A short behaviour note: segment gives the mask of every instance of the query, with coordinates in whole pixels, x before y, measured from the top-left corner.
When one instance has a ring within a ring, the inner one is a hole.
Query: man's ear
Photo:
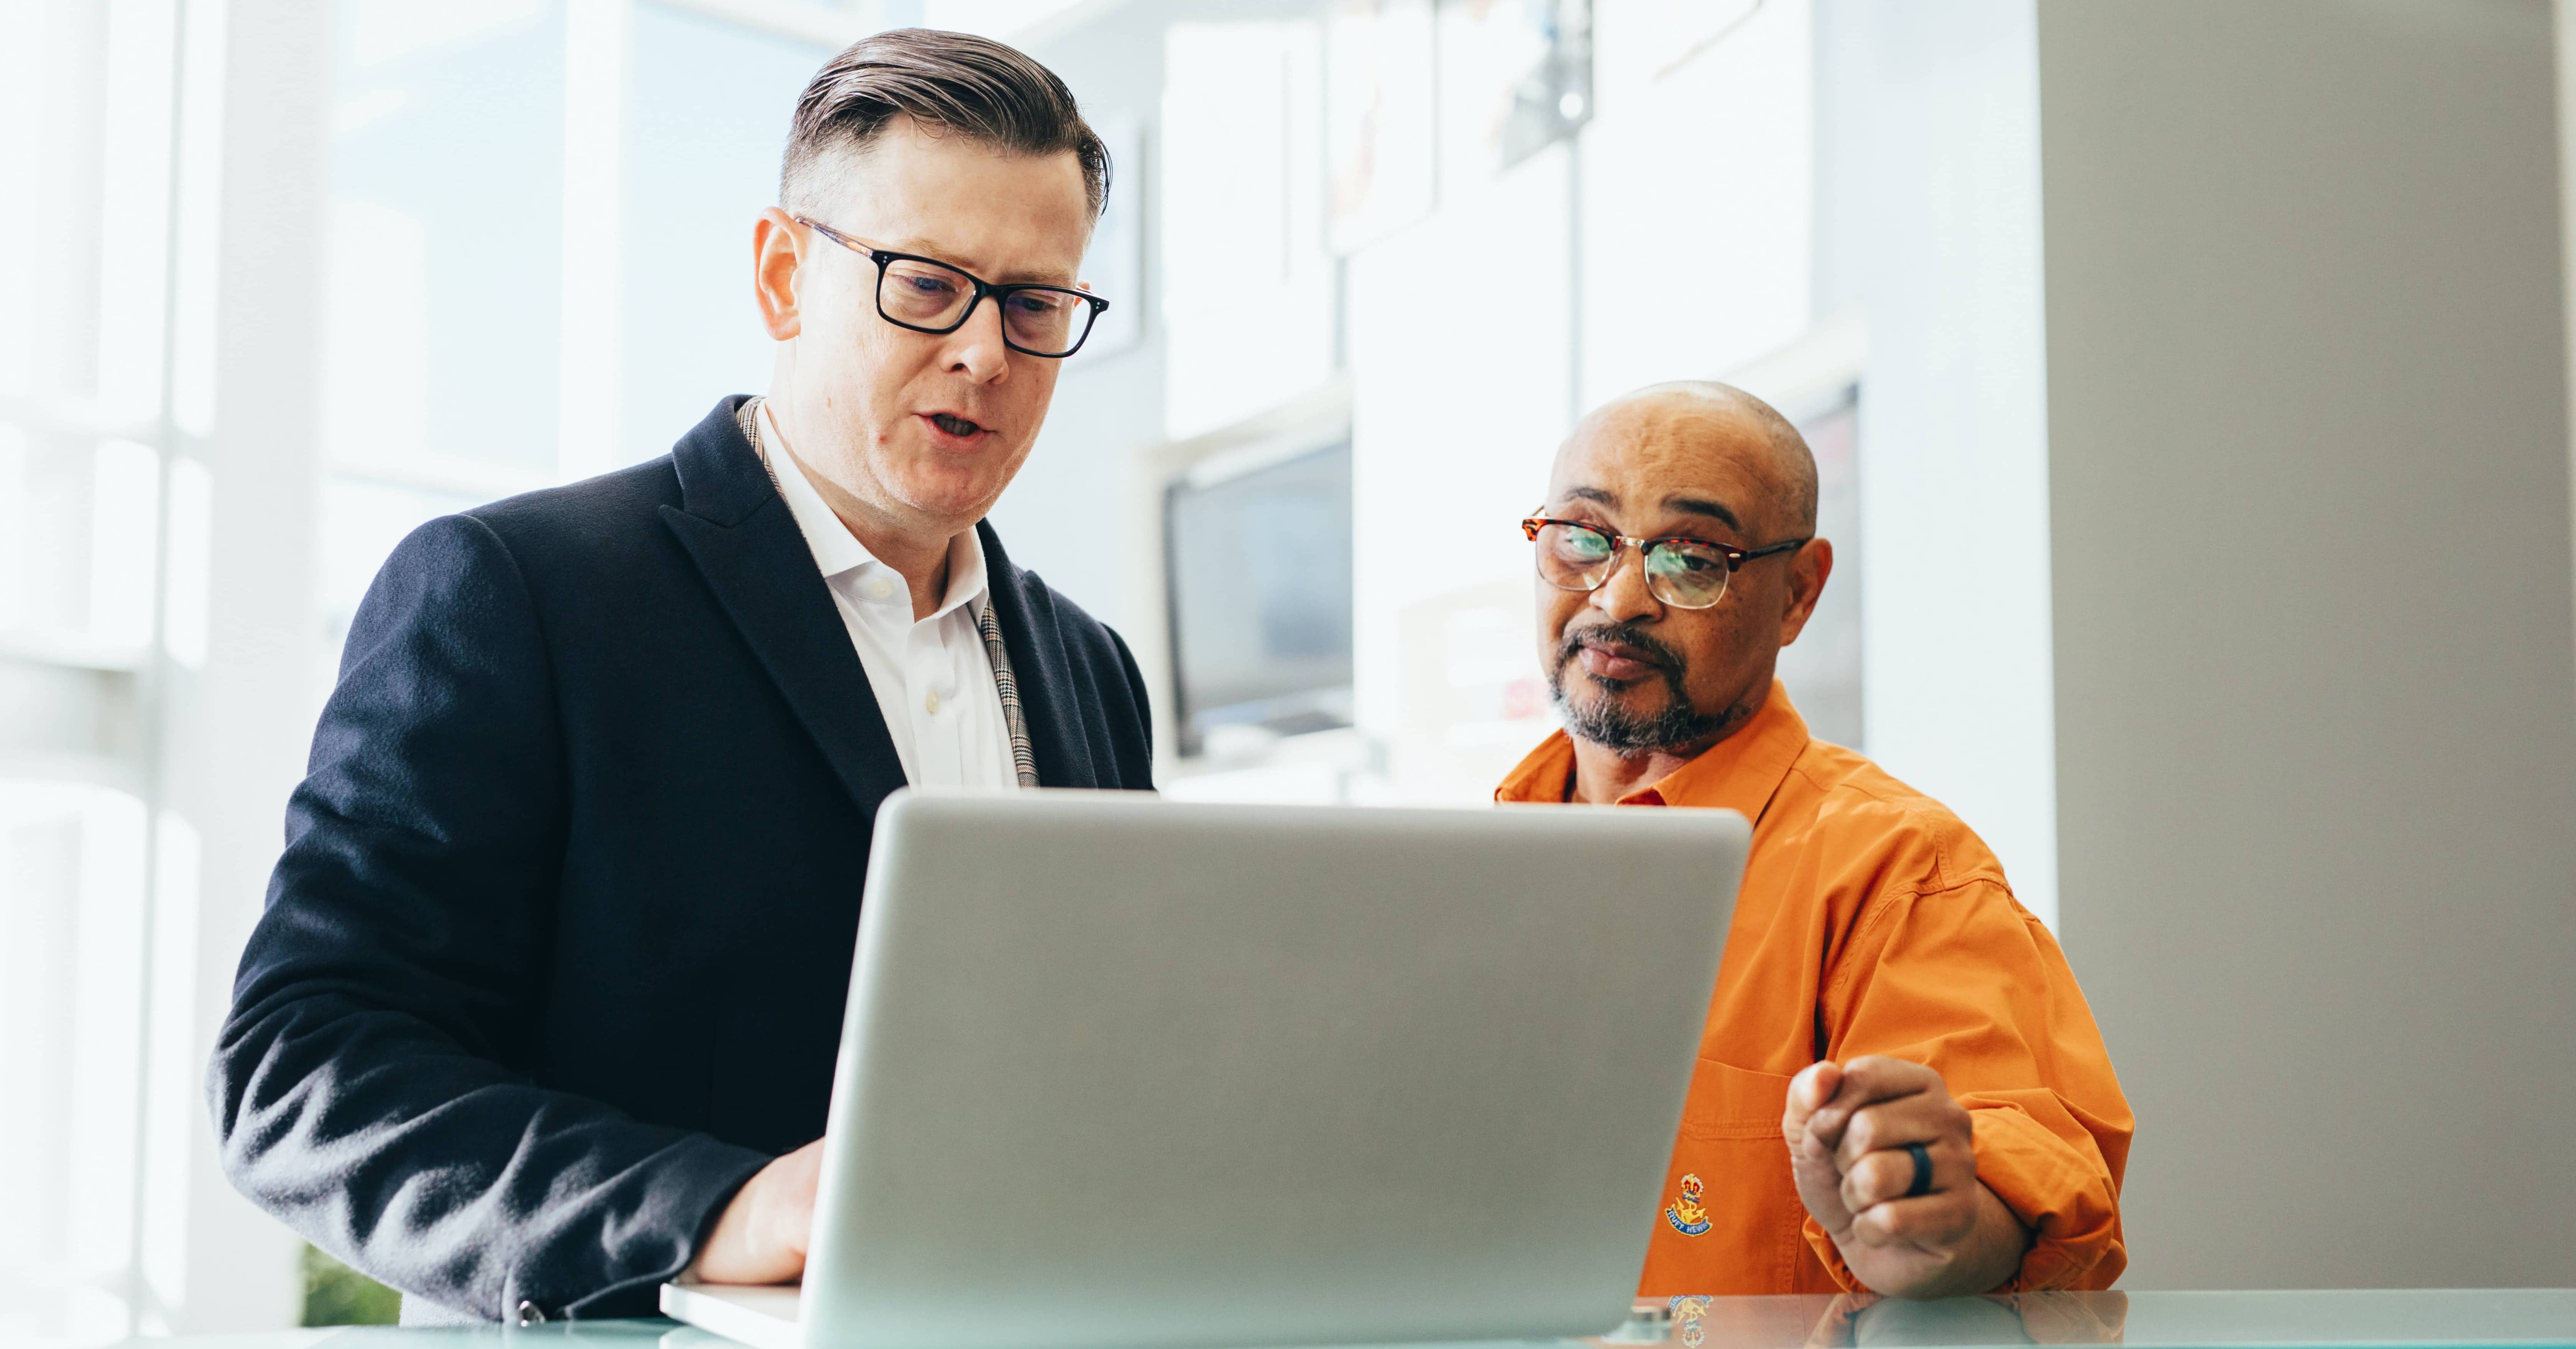
[[[767,332],[776,341],[787,341],[802,333],[798,285],[806,238],[785,211],[773,206],[764,210],[754,224],[755,292]]]
[[[1803,630],[1822,594],[1833,567],[1833,549],[1829,540],[1815,537],[1790,557],[1788,571],[1790,601],[1783,615],[1780,631],[1780,646],[1793,644]]]

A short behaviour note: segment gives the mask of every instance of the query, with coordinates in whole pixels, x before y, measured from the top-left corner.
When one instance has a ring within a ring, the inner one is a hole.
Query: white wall
[[[2100,5],[2049,2],[2040,9],[2061,890],[2067,940],[2141,1123],[2124,1197],[2136,1288],[2576,1283],[2576,1168],[2565,1131],[2576,1114],[2576,674],[2571,617],[2568,429],[2551,23],[2545,0],[2473,5],[2316,0]]]
[[[1081,353],[1066,365],[1036,448],[990,517],[1016,564],[1039,572],[1053,586],[1135,642],[1141,626],[1160,627],[1159,615],[1134,584],[1137,562],[1121,536],[1146,522],[1137,519],[1131,460],[1136,451],[1161,439],[1164,398],[1164,333],[1156,315],[1157,189],[1160,171],[1155,122],[1161,101],[1163,51],[1160,19],[1134,6],[1033,52],[1066,80],[1093,121],[1128,120],[1143,128],[1141,162],[1115,164],[1112,192],[1127,197],[1142,230],[1146,286],[1112,301],[1144,316],[1137,343],[1115,354]]]
[[[1566,147],[1541,151],[1471,191],[1453,194],[1432,217],[1362,251],[1351,259],[1349,321],[1353,413],[1354,633],[1359,722],[1374,735],[1391,738],[1403,732],[1409,683],[1423,675],[1406,667],[1408,610],[1427,623],[1420,606],[1463,588],[1501,581],[1523,596],[1530,589],[1528,547],[1515,524],[1543,494],[1547,463],[1569,424],[1569,219]],[[1418,792],[1443,774],[1398,763],[1399,790]],[[1491,795],[1492,780],[1443,782],[1451,796]],[[1501,751],[1503,768],[1546,732],[1534,725],[1521,745]],[[1521,655],[1534,671],[1537,659],[1526,643]]]
[[[2048,455],[2040,283],[2038,63],[2033,0],[1958,0],[1935,7],[1894,0],[1819,0],[1817,23],[1817,312],[1860,312],[1869,333],[1861,409],[1862,584],[1865,747],[1885,768],[1948,805],[1995,849],[2021,902],[2052,924],[2059,920],[2050,650]]]
[[[1143,266],[1136,293],[1113,298],[1142,317],[1139,339],[1116,354],[1079,353],[1063,370],[1045,428],[1027,463],[991,516],[1017,564],[1031,569],[1128,639],[1151,678],[1161,663],[1161,562],[1152,512],[1159,510],[1161,484],[1142,480],[1139,456],[1165,440],[1167,333],[1161,310],[1161,210],[1164,29],[1175,21],[1312,14],[1311,7],[1289,0],[1210,5],[1194,0],[1128,0],[1087,21],[1047,25],[1028,50],[1067,82],[1088,118],[1099,125],[1124,124],[1139,128],[1142,152],[1138,162],[1116,164],[1112,193],[1127,197],[1141,230]]]
[[[1583,133],[1581,404],[1586,410],[1650,382],[1714,376],[1796,339],[1809,326],[1815,199],[1815,21],[1807,0],[1770,0],[1684,60],[1678,46],[1719,19],[1676,25],[1635,0],[1596,0],[1596,119]],[[1532,481],[1526,492],[1534,505],[1542,485]],[[1728,7],[1711,3],[1704,12],[1722,16]]]

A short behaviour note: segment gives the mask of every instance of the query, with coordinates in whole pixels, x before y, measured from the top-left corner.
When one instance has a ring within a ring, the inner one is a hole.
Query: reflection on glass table
[[[2576,1290],[2352,1290],[2289,1292],[2124,1292],[2040,1293],[1908,1302],[1867,1295],[1669,1299],[1667,1339],[1683,1349],[1796,1349],[1852,1346],[2055,1345],[2110,1344],[2153,1347],[2576,1345]]]
[[[1611,1349],[1638,1344],[1666,1344],[1678,1349],[1831,1349],[1879,1346],[1981,1346],[2121,1344],[2142,1349],[2295,1346],[2576,1346],[2576,1289],[2046,1293],[1907,1302],[1865,1296],[1683,1297],[1643,1304],[1627,1326],[1598,1340],[1565,1342],[1561,1349]],[[302,1330],[267,1336],[195,1337],[201,1349],[403,1349],[728,1349],[729,1340],[659,1319],[553,1323],[524,1327]],[[1446,1349],[1534,1349],[1527,1341],[1507,1346],[1453,1345]],[[147,1342],[158,1349],[184,1349],[191,1337]]]

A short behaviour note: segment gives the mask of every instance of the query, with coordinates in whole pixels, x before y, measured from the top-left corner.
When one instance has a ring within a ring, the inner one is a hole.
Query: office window
[[[554,469],[555,323],[560,271],[564,34],[561,6],[541,0],[430,5],[384,0],[341,0],[331,161],[331,222],[325,437],[330,458],[350,471],[417,477],[434,473],[542,476]]]
[[[153,809],[153,705],[167,632],[162,593],[171,519],[201,508],[204,468],[186,457],[190,430],[203,427],[203,255],[181,235],[211,231],[207,129],[218,88],[204,79],[212,3],[183,14],[171,0],[0,5],[0,154],[0,935],[0,1081],[10,1083],[0,1145],[0,1341],[41,1343],[108,1340],[166,1324],[166,1266],[149,1261],[176,1225],[169,1193],[146,1182],[166,1161],[172,1121],[202,1115],[166,1033],[189,993],[158,961],[186,931],[152,896],[186,895],[195,861],[187,822]],[[187,499],[165,510],[165,483],[189,483]],[[173,388],[201,392],[174,408]],[[191,134],[172,135],[183,108]]]
[[[751,288],[752,226],[762,209],[775,204],[782,151],[798,94],[831,51],[663,5],[636,5],[631,42],[632,95],[626,129],[621,216],[623,247],[619,463],[660,456],[726,393],[759,392],[768,385],[774,345],[761,326]]]
[[[409,530],[434,516],[660,456],[723,395],[765,387],[772,344],[759,326],[748,282],[752,221],[776,199],[776,170],[797,94],[831,50],[681,5],[638,0],[484,0],[457,6],[418,6],[398,0],[340,0],[326,341],[332,356],[318,574],[330,678],[352,613],[382,560]]]
[[[336,9],[328,267],[325,278],[320,587],[326,636],[317,683],[326,689],[352,612],[381,559],[410,528],[435,515],[556,481],[565,65],[564,13],[560,0],[491,0],[428,7],[391,0],[341,0]]]
[[[0,934],[0,1078],[15,1086],[0,1126],[0,1342],[95,1344],[172,1326],[190,1303],[192,1150],[205,1146],[196,925],[201,855],[196,824],[159,800],[172,753],[155,728],[222,638],[207,557],[221,471],[201,459],[219,414],[214,331],[228,9],[223,0],[25,0],[0,5]],[[317,635],[307,694],[317,707],[357,600],[395,541],[425,518],[659,453],[721,393],[759,386],[768,362],[744,282],[750,216],[768,202],[789,107],[817,63],[860,27],[856,10],[798,9],[850,32],[780,38],[686,5],[633,0],[336,0],[305,20],[331,36],[323,249],[313,258],[322,367],[309,383],[321,439],[316,491],[271,504],[289,537],[311,536]]]

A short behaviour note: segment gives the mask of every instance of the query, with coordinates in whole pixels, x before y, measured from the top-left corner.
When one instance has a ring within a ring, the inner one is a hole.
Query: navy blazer
[[[905,779],[860,661],[804,539],[736,422],[737,396],[722,403],[661,460],[426,523],[395,549],[364,598],[287,819],[287,844],[243,957],[208,1088],[227,1174],[241,1191],[322,1248],[408,1295],[477,1318],[648,1315],[732,1193],[767,1160],[823,1134],[876,806]],[[1152,762],[1146,687],[1115,633],[1009,562],[989,525],[979,525],[994,607],[1017,677],[1043,785],[1148,789]]]

